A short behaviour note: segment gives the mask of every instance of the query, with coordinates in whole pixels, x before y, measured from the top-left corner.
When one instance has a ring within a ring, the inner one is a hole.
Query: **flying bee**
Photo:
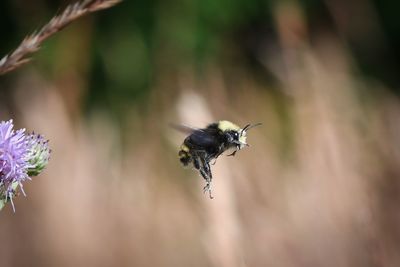
[[[203,189],[204,193],[208,191],[209,193],[209,197],[212,198],[211,188],[212,174],[210,166],[211,160],[215,160],[228,149],[234,149],[234,151],[227,156],[234,156],[236,152],[247,146],[249,146],[246,141],[247,137],[247,131],[252,128],[261,124],[262,123],[252,124],[248,124],[242,128],[231,122],[226,120],[221,120],[221,121],[210,124],[205,129],[195,129],[185,126],[177,125],[173,125],[174,128],[190,134],[185,139],[178,153],[181,163],[185,166],[192,164],[195,169],[197,169],[205,180],[206,184]]]

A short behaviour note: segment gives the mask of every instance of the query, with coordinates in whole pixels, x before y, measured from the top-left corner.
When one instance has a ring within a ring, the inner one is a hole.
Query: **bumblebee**
[[[204,193],[208,191],[211,199],[213,198],[211,191],[212,171],[211,173],[210,162],[217,159],[221,154],[230,149],[234,149],[234,151],[227,156],[234,156],[236,152],[249,145],[247,144],[246,139],[247,131],[252,128],[261,124],[262,123],[252,124],[254,125],[248,124],[242,128],[231,122],[226,120],[221,120],[221,121],[210,124],[205,129],[195,129],[184,126],[174,126],[179,130],[189,133],[191,134],[186,137],[178,153],[181,163],[185,166],[191,165],[200,172],[201,176],[205,179],[206,183],[203,189]]]

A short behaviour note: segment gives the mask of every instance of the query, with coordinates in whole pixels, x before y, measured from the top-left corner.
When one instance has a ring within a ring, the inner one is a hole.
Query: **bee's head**
[[[232,147],[236,147],[237,151],[243,148],[248,145],[246,141],[247,137],[247,131],[252,128],[256,126],[261,125],[261,123],[253,124],[254,125],[249,124],[242,128],[231,122],[227,121],[223,120],[225,121],[220,121],[218,124],[218,128],[223,132],[227,139],[227,141]]]

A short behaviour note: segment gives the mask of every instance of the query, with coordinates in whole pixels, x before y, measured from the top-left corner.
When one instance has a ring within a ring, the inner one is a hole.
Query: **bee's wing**
[[[196,131],[200,131],[202,130],[198,129],[188,126],[180,124],[171,123],[168,125],[174,129],[183,133],[190,134],[191,134]]]

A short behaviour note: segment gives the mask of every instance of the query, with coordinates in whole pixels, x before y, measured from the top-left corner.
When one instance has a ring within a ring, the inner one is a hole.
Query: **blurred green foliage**
[[[90,51],[75,51],[73,43],[65,47],[71,47],[69,53],[90,53],[89,59],[90,88],[86,96],[88,108],[98,104],[107,104],[111,109],[118,108],[123,103],[129,105],[141,102],[157,82],[160,73],[179,71],[187,66],[191,66],[200,73],[208,62],[214,62],[222,67],[236,64],[249,68],[256,78],[270,76],[269,70],[259,66],[258,51],[260,45],[279,43],[274,25],[273,11],[277,1],[186,0],[156,1],[137,0],[123,2],[109,10],[105,10],[75,23],[71,27],[79,27],[86,23],[91,23]],[[400,79],[398,73],[399,67],[400,23],[396,14],[400,4],[395,1],[381,1],[365,2],[376,11],[377,18],[355,17],[355,23],[375,19],[382,31],[380,42],[370,42],[368,35],[358,35],[351,31],[345,33],[336,28],[330,9],[333,3],[338,3],[344,8],[343,12],[351,14],[351,6],[342,1],[329,1],[303,0],[298,2],[303,7],[311,39],[322,30],[338,35],[346,42],[360,67],[366,74],[375,77],[388,84],[395,90],[400,87]],[[52,1],[36,0],[27,2],[19,1],[1,1],[0,33],[3,38],[0,44],[0,53],[5,54],[15,47],[25,36],[41,26],[71,1]],[[64,64],[56,61],[60,55],[58,42],[65,42],[61,36],[65,31],[45,43],[43,49],[33,57],[38,58],[39,66],[50,75],[54,75],[54,66]]]

